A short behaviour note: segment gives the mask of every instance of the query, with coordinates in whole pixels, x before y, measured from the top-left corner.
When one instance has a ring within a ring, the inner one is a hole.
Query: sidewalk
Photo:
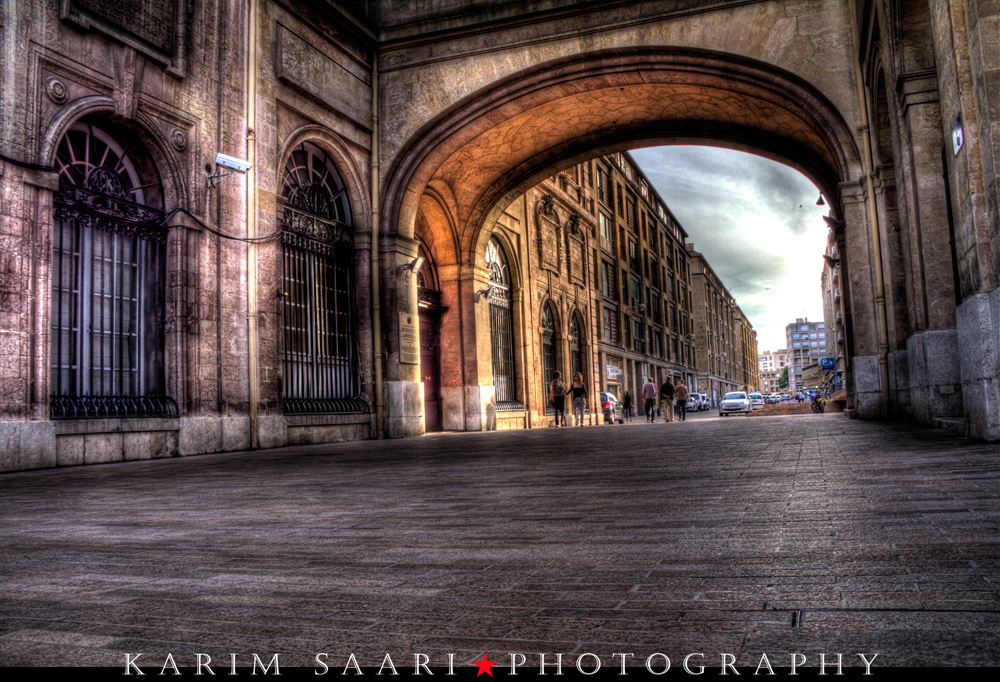
[[[524,653],[527,667],[561,653],[564,669],[585,652],[599,656],[603,666],[619,667],[612,653],[634,653],[628,664],[641,666],[652,652],[666,654],[679,673],[684,655],[717,667],[725,653],[754,668],[764,653],[775,668],[801,652],[811,667],[842,652],[844,665],[862,665],[857,653],[879,654],[872,667],[999,665],[998,446],[965,440],[947,431],[851,420],[837,415],[692,420],[684,424],[434,435],[416,439],[356,442],[0,475],[0,665],[125,665],[125,653],[144,653],[139,664],[159,670],[168,651],[184,667],[205,652],[225,675],[231,653],[242,666],[280,651],[281,666],[313,666],[318,652],[338,675],[352,653],[362,665],[380,665],[388,651],[397,667],[412,670],[415,653],[425,653],[431,666],[468,665],[485,654],[509,672],[510,653]]]

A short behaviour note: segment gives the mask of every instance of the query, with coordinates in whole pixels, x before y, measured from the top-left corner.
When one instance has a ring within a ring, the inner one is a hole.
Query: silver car
[[[753,410],[751,400],[745,392],[727,392],[719,404],[719,414],[721,418],[730,414],[741,414],[749,415]]]
[[[603,414],[605,423],[624,423],[624,417],[622,404],[613,393],[603,391],[600,395]]]

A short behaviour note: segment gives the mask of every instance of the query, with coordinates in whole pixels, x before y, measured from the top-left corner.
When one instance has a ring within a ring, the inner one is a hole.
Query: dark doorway
[[[419,315],[420,343],[420,362],[421,380],[424,385],[424,401],[425,431],[429,432],[442,430],[441,404],[440,393],[440,312],[421,309]]]
[[[435,279],[432,268],[428,265],[426,275],[422,270],[418,275],[418,298],[420,349],[420,379],[423,383],[424,399],[425,432],[441,431],[443,427],[441,398],[440,361],[440,331],[441,313],[445,310],[441,305],[441,294],[435,287]]]

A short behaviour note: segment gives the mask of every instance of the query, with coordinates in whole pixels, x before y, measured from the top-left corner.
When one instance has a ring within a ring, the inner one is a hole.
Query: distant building
[[[789,366],[789,390],[794,391],[804,389],[803,370],[805,366],[819,362],[819,358],[827,356],[826,323],[809,322],[808,318],[797,318],[795,322],[786,326],[787,361]]]
[[[749,325],[747,321],[737,322],[742,315],[735,301],[703,255],[694,250],[694,244],[687,244],[688,255],[692,271],[691,284],[693,299],[694,334],[700,385],[715,406],[725,392],[740,389],[749,382],[742,373],[744,362],[743,325]]]
[[[837,246],[836,236],[832,230],[828,233],[827,246],[824,255],[824,263],[821,279],[821,283],[823,294],[826,349],[826,357],[835,357],[838,376],[844,376],[846,365],[844,323],[844,302],[841,293],[841,272],[840,253]]]
[[[737,371],[741,378],[741,387],[748,391],[759,391],[761,388],[758,364],[758,356],[757,335],[749,321],[738,306],[735,306],[736,314],[735,318],[737,327],[738,348]]]
[[[776,393],[782,390],[777,386],[783,370],[786,365],[786,349],[782,349],[777,351],[765,351],[759,355],[758,370],[760,375],[761,389],[764,393]]]

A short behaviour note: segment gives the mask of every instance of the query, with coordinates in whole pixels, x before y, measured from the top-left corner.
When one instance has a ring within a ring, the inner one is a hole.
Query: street
[[[169,652],[180,666],[192,666],[200,652],[224,670],[235,653],[241,666],[279,651],[281,666],[314,666],[317,652],[337,674],[353,654],[361,665],[379,666],[388,652],[398,668],[412,669],[415,653],[426,654],[430,666],[466,666],[485,655],[509,670],[511,653],[525,655],[525,668],[554,664],[559,653],[565,668],[586,653],[615,669],[626,652],[628,665],[642,666],[653,653],[665,654],[679,671],[684,656],[716,668],[727,653],[741,666],[786,666],[796,652],[812,667],[841,653],[846,667],[877,654],[871,670],[893,666],[976,666],[1000,664],[997,536],[998,446],[959,438],[950,432],[900,424],[848,420],[841,414],[721,419],[710,410],[681,423],[614,426],[434,435],[395,441],[364,441],[15,473],[1,476],[0,665],[125,665],[125,653],[143,653],[138,664],[159,670]]]

